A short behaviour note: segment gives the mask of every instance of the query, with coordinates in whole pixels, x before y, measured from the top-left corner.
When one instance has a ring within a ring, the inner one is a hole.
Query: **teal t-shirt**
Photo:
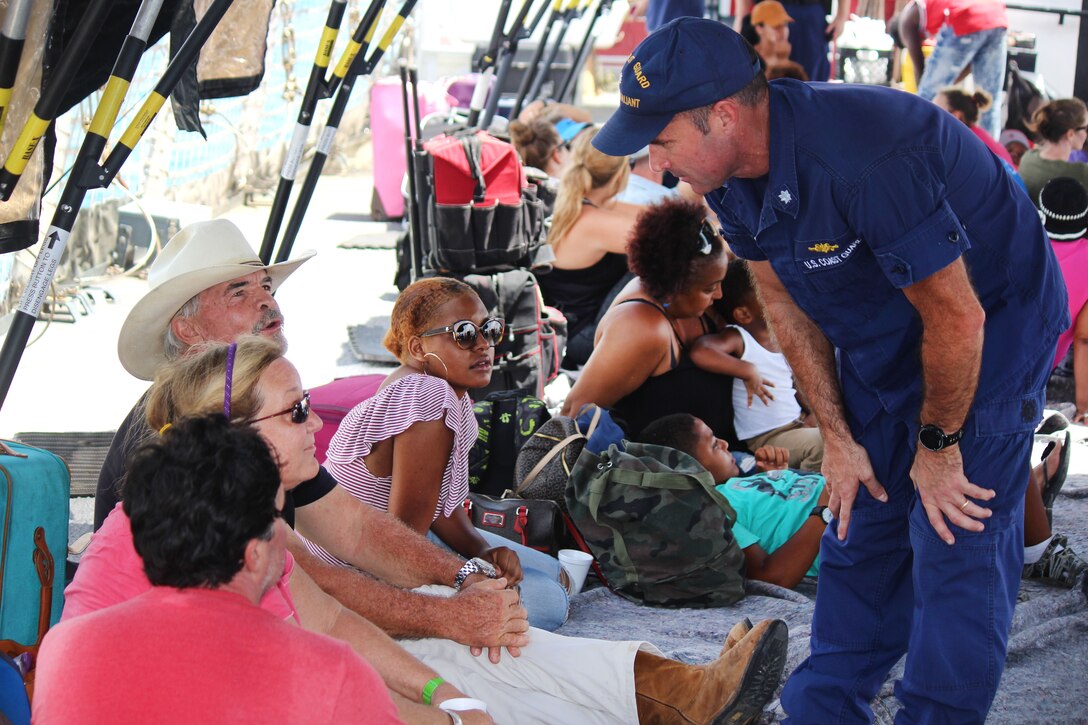
[[[732,529],[733,536],[741,550],[757,543],[769,554],[777,550],[801,528],[817,503],[826,481],[821,475],[790,470],[780,470],[731,478],[715,487],[727,498],[737,514],[737,520]],[[806,575],[817,576],[819,560],[818,556]]]

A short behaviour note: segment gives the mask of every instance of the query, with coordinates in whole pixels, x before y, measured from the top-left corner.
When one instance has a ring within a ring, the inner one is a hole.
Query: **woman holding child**
[[[691,358],[690,348],[697,338],[720,328],[720,321],[709,312],[713,302],[720,298],[728,261],[722,240],[705,218],[705,209],[700,203],[677,199],[647,208],[639,217],[627,247],[629,265],[638,277],[627,284],[598,325],[593,353],[563,406],[563,415],[571,415],[589,402],[613,409],[633,437],[657,417],[682,412],[699,416],[720,437],[735,445],[732,396],[733,377],[699,369]]]

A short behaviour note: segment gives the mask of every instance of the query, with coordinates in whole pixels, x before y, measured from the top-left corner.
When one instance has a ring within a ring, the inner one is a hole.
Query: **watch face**
[[[918,439],[921,444],[926,448],[933,451],[937,451],[944,447],[945,443],[945,435],[941,429],[936,426],[926,425],[920,428]]]
[[[497,578],[497,571],[491,563],[481,558],[478,557],[471,560],[473,562],[477,565],[478,570],[486,576],[490,578]]]
[[[833,519],[833,514],[830,508],[825,507],[821,513],[821,517],[826,524],[830,524]]]

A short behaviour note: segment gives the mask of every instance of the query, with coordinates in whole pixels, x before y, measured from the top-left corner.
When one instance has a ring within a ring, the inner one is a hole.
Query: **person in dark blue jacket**
[[[1042,413],[1047,377],[1058,334],[1070,324],[1063,281],[1036,211],[998,161],[968,129],[932,104],[891,89],[778,80],[767,85],[751,45],[720,23],[680,18],[650,36],[634,50],[621,72],[619,108],[593,141],[606,154],[626,154],[649,143],[652,167],[668,170],[706,196],[734,253],[749,260],[770,324],[819,422],[825,441],[824,472],[835,518],[821,542],[821,574],[808,657],[792,675],[781,697],[787,714],[807,722],[858,722],[872,720],[871,705],[892,666],[906,653],[905,671],[895,690],[903,705],[896,722],[982,722],[1000,681],[1023,560],[1023,509],[1033,431]]]

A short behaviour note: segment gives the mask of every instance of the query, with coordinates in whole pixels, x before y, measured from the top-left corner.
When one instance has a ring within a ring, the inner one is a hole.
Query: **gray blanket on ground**
[[[1088,708],[1088,604],[1080,586],[1071,591],[1026,580],[1021,588],[1029,598],[1018,605],[1012,626],[1006,668],[987,722],[994,723],[1083,722]],[[569,621],[559,630],[560,634],[614,640],[640,639],[655,643],[664,653],[686,662],[699,663],[717,658],[726,634],[734,622],[746,616],[755,621],[766,618],[781,618],[790,626],[790,640],[786,671],[787,675],[806,657],[816,587],[814,580],[805,580],[795,591],[750,581],[747,597],[732,607],[717,609],[663,609],[638,606],[600,587],[573,597]],[[1074,551],[1088,556],[1088,474],[1071,475],[1054,506],[1054,531],[1066,535]],[[894,694],[894,685],[904,670],[900,660],[872,705],[876,723],[891,723],[899,706]],[[785,716],[776,698],[765,711],[764,722],[776,722]],[[1074,443],[1074,458],[1087,455],[1081,440]]]

